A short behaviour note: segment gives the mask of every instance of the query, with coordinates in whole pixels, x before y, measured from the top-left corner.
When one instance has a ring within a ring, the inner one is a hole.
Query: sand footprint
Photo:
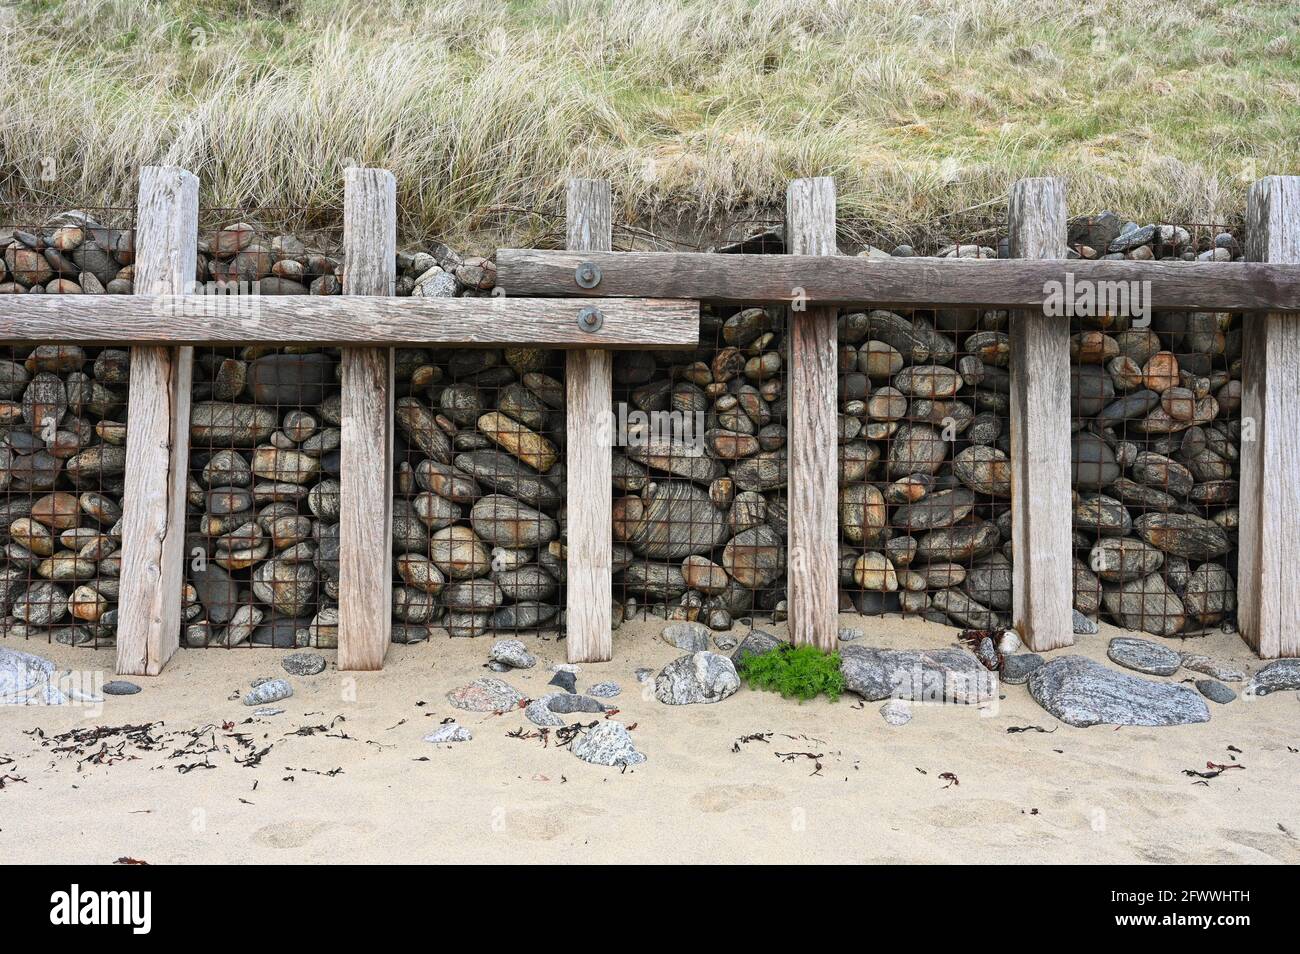
[[[278,849],[289,849],[302,847],[325,832],[338,829],[346,829],[363,833],[374,831],[375,826],[368,822],[341,823],[328,820],[296,819],[292,821],[267,824],[257,829],[251,836],[251,840],[260,845]]]
[[[299,848],[329,829],[335,826],[333,822],[325,821],[310,821],[303,818],[292,821],[265,825],[255,831],[252,836],[252,840],[262,846],[280,849]]]
[[[500,831],[531,841],[552,841],[567,831],[575,818],[588,818],[607,814],[603,808],[589,804],[575,804],[536,809],[524,809],[506,813]]]
[[[760,784],[746,785],[717,785],[702,790],[691,796],[691,802],[697,810],[706,813],[721,813],[745,803],[756,802],[772,802],[782,798],[782,793],[774,787]]]

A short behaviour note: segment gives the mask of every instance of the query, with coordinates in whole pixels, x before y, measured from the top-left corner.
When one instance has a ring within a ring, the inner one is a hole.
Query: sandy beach
[[[1210,723],[1176,728],[1070,728],[1040,709],[1023,686],[1005,686],[995,707],[915,706],[911,723],[893,728],[854,695],[802,704],[745,688],[718,705],[665,706],[633,674],[638,667],[658,669],[681,653],[657,638],[662,621],[629,622],[615,634],[615,661],[581,667],[578,689],[609,679],[624,687],[614,703],[647,762],[624,771],[585,764],[515,711],[502,715],[460,712],[446,703],[446,692],[483,675],[490,639],[450,639],[390,648],[383,673],[338,673],[332,663],[317,677],[287,677],[295,689],[278,716],[258,717],[238,699],[257,676],[284,676],[281,650],[183,650],[135,696],[107,696],[102,707],[4,707],[0,713],[0,855],[10,862],[112,863],[123,857],[150,862],[869,862],[1300,863],[1300,701],[1292,691],[1214,706]],[[893,648],[952,646],[957,631],[919,621],[845,616],[840,624],[865,630],[862,644]],[[79,753],[59,750],[52,737],[79,727],[137,725],[162,721],[147,732],[157,745],[117,745],[120,735]],[[502,676],[530,698],[544,693],[564,644],[527,635],[538,665]],[[67,668],[112,670],[112,653],[9,640],[4,645],[40,654]],[[1234,634],[1167,643],[1254,671],[1261,664]],[[470,742],[438,746],[421,740],[449,716],[474,732]],[[1104,661],[1108,638],[1121,632],[1103,624],[1099,636],[1080,636],[1075,651]],[[1242,765],[1206,781],[1186,774],[1208,763]],[[261,751],[258,765],[240,764]]]

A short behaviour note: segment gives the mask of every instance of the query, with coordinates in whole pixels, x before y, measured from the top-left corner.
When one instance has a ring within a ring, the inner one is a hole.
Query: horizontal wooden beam
[[[698,341],[699,303],[692,301],[623,299],[590,305],[570,299],[478,298],[400,298],[369,296],[330,296],[191,295],[172,297],[93,295],[0,295],[0,341],[63,343],[125,342],[179,345],[269,343],[484,346],[488,345],[587,346],[613,349],[695,347]],[[599,309],[598,327],[578,322],[588,307]]]
[[[1154,308],[1211,311],[1300,311],[1300,266],[1242,262],[1203,262],[1115,260],[1031,260],[904,257],[882,258],[680,253],[542,251],[507,249],[497,252],[498,284],[512,295],[678,298],[734,303],[793,302],[846,306],[1042,308],[1052,281],[1064,284],[1068,273],[1074,282],[1151,282],[1143,291]],[[579,266],[594,265],[600,280],[591,282],[596,272],[587,267],[582,285],[577,281]]]

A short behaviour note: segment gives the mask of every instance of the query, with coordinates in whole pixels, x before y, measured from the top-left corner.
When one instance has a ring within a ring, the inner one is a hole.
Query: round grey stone
[[[892,699],[883,704],[879,711],[884,720],[891,726],[902,726],[911,721],[912,717],[911,707],[908,701],[900,699]]]
[[[512,668],[524,669],[533,667],[536,663],[536,657],[529,653],[523,641],[515,639],[503,639],[494,643],[489,652],[490,660]]]
[[[291,675],[304,676],[316,675],[326,668],[326,658],[318,653],[304,652],[298,652],[286,656],[282,661],[282,668]]]
[[[1200,679],[1195,682],[1196,689],[1205,697],[1219,704],[1226,704],[1235,700],[1237,696],[1236,692],[1225,684],[1213,679]]]

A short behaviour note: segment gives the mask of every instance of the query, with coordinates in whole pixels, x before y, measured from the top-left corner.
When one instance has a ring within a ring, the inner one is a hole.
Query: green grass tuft
[[[844,689],[840,655],[836,653],[825,654],[813,646],[794,647],[788,644],[784,644],[760,655],[744,655],[739,667],[740,675],[751,688],[780,692],[784,698],[796,698],[804,702],[824,693],[831,701],[836,701]]]

